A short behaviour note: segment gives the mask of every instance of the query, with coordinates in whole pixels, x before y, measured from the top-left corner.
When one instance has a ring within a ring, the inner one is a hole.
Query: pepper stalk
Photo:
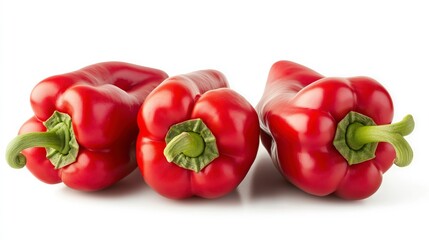
[[[413,131],[415,124],[413,117],[410,115],[405,116],[401,121],[396,123],[377,126],[372,119],[365,115],[352,111],[338,123],[335,138],[333,143],[336,148],[347,161],[350,165],[360,163],[374,158],[378,142],[386,142],[392,145],[396,151],[395,165],[402,167],[409,165],[411,163],[413,156],[413,152],[411,147],[404,137]]]
[[[22,168],[26,165],[26,157],[20,152],[25,149],[35,147],[42,147],[46,148],[46,156],[54,166],[57,169],[68,165],[76,161],[76,158],[79,151],[79,145],[76,140],[72,125],[71,118],[68,114],[62,113],[55,111],[52,115],[44,124],[47,129],[47,132],[35,132],[19,135],[12,140],[7,147],[6,156],[7,161],[10,166],[17,169]]]
[[[210,130],[200,118],[186,121],[173,125],[169,130],[165,138],[167,145],[164,150],[164,154],[168,162],[172,162],[183,168],[199,172],[211,162],[219,156],[219,154],[216,143],[216,138]]]

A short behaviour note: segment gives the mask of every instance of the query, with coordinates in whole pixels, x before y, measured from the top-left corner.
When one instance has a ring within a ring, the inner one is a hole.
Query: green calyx
[[[359,113],[351,111],[338,124],[336,133],[333,144],[343,157],[347,160],[350,165],[360,163],[374,158],[378,142],[385,142],[389,143],[394,147],[396,154],[395,165],[403,167],[408,165],[411,163],[413,156],[413,152],[410,146],[404,137],[412,132],[415,124],[412,116],[408,115],[401,121],[393,124],[381,125],[377,126],[371,118]]]
[[[174,125],[170,128],[165,138],[167,145],[164,150],[164,154],[168,162],[172,162],[183,168],[199,172],[211,162],[219,156],[215,137],[210,130],[201,119],[194,119],[186,121]]]
[[[26,164],[26,157],[20,152],[25,149],[35,147],[45,147],[47,152],[46,156],[56,169],[66,166],[76,161],[76,158],[79,150],[79,146],[76,140],[72,125],[71,118],[68,114],[62,113],[55,111],[53,114],[44,124],[47,129],[47,132],[35,132],[19,135],[10,142],[6,151],[6,158],[9,165],[14,168],[23,168]]]

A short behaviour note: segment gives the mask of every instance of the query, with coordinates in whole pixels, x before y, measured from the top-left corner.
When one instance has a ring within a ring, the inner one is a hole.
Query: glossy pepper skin
[[[32,91],[30,99],[34,115],[20,129],[19,136],[10,143],[7,152],[7,158],[11,167],[20,168],[26,165],[30,172],[40,180],[49,184],[53,184],[62,182],[71,188],[84,191],[93,191],[102,189],[110,186],[129,174],[137,167],[135,159],[135,142],[138,132],[136,117],[138,110],[146,96],[168,76],[163,71],[155,69],[122,62],[103,62],[94,64],[73,72],[50,77],[38,83]],[[47,129],[50,123],[52,129]]]
[[[239,94],[228,88],[227,80],[222,73],[214,70],[203,70],[182,75],[171,77],[158,86],[145,100],[138,114],[138,123],[140,130],[136,150],[138,166],[147,184],[163,196],[174,199],[180,199],[195,196],[206,198],[218,198],[234,190],[244,178],[255,159],[259,143],[259,122],[255,109]],[[192,133],[196,139],[191,138]]]
[[[382,175],[395,163],[400,166],[408,165],[412,157],[411,149],[403,137],[413,131],[414,123],[412,117],[408,115],[401,123],[390,125],[393,117],[393,106],[391,98],[385,88],[373,79],[366,77],[353,77],[349,78],[325,77],[315,71],[293,62],[287,61],[279,61],[274,64],[270,70],[264,93],[256,108],[261,121],[261,138],[265,147],[269,152],[275,165],[285,178],[299,188],[308,193],[319,196],[333,194],[345,199],[361,199],[366,198],[375,193],[382,183]],[[355,133],[350,125],[359,128],[363,125],[378,125],[365,128],[365,132]],[[382,136],[391,136],[388,140],[375,135],[379,132],[383,132]],[[346,121],[353,115],[354,120]],[[365,122],[357,119],[369,120]],[[372,138],[364,141],[363,138]]]

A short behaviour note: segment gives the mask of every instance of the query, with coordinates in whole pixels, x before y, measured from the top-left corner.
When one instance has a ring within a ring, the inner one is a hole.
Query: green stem
[[[393,124],[376,126],[364,126],[358,123],[354,123],[350,125],[347,134],[346,140],[350,147],[356,150],[360,148],[365,144],[375,142],[387,142],[391,144],[394,148],[396,152],[396,156],[395,163],[398,166],[406,166],[410,164],[412,160],[413,156],[413,152],[411,147],[404,137],[412,132],[415,124],[412,115],[408,115],[401,121]]]
[[[164,150],[164,154],[170,162],[178,155],[182,153],[186,156],[191,157],[197,157],[203,153],[205,145],[203,138],[199,134],[192,132],[183,132],[176,136],[169,142]]]
[[[7,147],[6,154],[6,158],[9,165],[14,168],[23,168],[26,164],[26,159],[24,155],[19,152],[25,149],[35,147],[46,147],[55,149],[59,151],[63,149],[64,145],[59,136],[59,135],[54,132],[35,132],[17,136],[11,141]]]
[[[44,123],[48,131],[44,132],[33,132],[19,135],[12,140],[7,147],[6,152],[6,159],[9,165],[14,168],[23,168],[26,164],[26,157],[20,152],[28,148],[37,147],[42,147],[46,148],[47,155],[45,156],[49,159],[56,169],[73,163],[76,159],[79,147],[75,138],[71,123],[71,119],[69,115],[63,113],[56,112]]]
[[[395,164],[402,167],[410,164],[413,157],[413,152],[410,146],[404,137],[412,132],[415,124],[412,116],[408,115],[401,121],[396,123],[377,126],[373,120],[367,116],[352,111],[338,123],[335,137],[333,144],[343,157],[347,160],[349,164],[357,164],[374,158],[378,142],[386,142],[392,145],[396,152]]]
[[[208,164],[219,156],[218,150],[216,144],[216,138],[210,130],[201,119],[194,119],[186,121],[174,125],[170,128],[165,138],[167,144],[164,150],[164,154],[168,162],[171,162],[183,168],[198,172],[208,165]]]

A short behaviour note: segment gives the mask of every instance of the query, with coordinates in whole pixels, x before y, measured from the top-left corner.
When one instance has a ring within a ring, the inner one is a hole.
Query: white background
[[[207,68],[221,70],[229,78],[230,86],[255,105],[261,96],[270,65],[279,59],[292,60],[307,66],[327,76],[345,76],[366,75],[375,78],[389,90],[395,105],[395,121],[401,120],[405,114],[412,113],[417,124],[414,132],[407,138],[414,149],[415,157],[413,163],[406,168],[392,167],[384,176],[383,184],[377,193],[366,200],[349,202],[333,197],[319,198],[303,193],[284,182],[271,163],[265,150],[261,147],[252,169],[236,191],[221,199],[209,200],[194,198],[182,201],[175,201],[159,196],[145,184],[137,171],[110,189],[94,193],[82,193],[69,189],[62,184],[48,186],[34,178],[27,169],[15,170],[10,168],[4,159],[0,163],[0,239],[146,239],[151,238],[223,239],[270,238],[293,239],[301,238],[352,239],[374,238],[392,239],[428,239],[429,195],[429,159],[424,151],[428,149],[428,95],[427,88],[429,65],[429,9],[423,1],[214,1],[102,1],[36,1],[8,0],[1,3],[0,67],[0,155],[3,156],[8,141],[14,137],[22,123],[32,115],[28,97],[35,84],[46,77],[71,71],[101,61],[118,60],[163,69],[171,76]]]

